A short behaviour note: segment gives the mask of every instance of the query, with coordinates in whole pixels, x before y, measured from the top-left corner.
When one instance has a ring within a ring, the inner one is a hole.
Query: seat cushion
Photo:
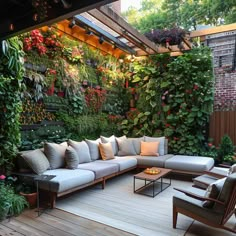
[[[123,157],[115,156],[115,159],[104,161],[107,163],[116,164],[118,165],[119,169],[119,171],[123,171],[130,168],[134,167],[134,169],[137,165],[137,159],[133,156],[125,156]],[[98,162],[105,162],[101,160],[100,160],[95,161]]]
[[[165,164],[165,168],[167,168],[177,170],[195,172],[202,172],[208,170],[210,170],[214,164],[214,159],[209,157],[194,156],[176,155],[166,160]]]
[[[218,179],[214,177],[206,174],[205,174],[198,176],[194,178],[193,179],[193,185],[200,188],[205,189],[211,184],[217,180]]]
[[[100,162],[94,161],[94,162],[79,164],[77,168],[78,169],[88,170],[93,171],[95,175],[95,179],[98,179],[103,177],[106,176],[116,173],[119,171],[119,168],[117,164],[114,164],[106,163],[106,161]]]
[[[68,169],[63,168],[61,169],[48,170],[43,173],[43,174],[48,175],[56,175],[56,177],[55,177],[48,182],[39,182],[39,188],[42,189],[58,193],[69,190],[73,188],[86,184],[94,182],[95,176],[94,172],[88,170],[76,169],[72,169],[74,170]]]
[[[162,167],[164,168],[166,160],[167,160],[173,157],[175,155],[171,154],[166,154],[168,155],[163,155],[158,157],[156,156],[136,156],[137,160],[137,165],[143,166],[158,167]]]

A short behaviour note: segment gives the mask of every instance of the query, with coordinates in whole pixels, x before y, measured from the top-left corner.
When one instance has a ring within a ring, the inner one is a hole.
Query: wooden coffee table
[[[161,192],[167,188],[171,185],[171,178],[169,177],[169,183],[163,182],[163,178],[173,170],[169,169],[152,167],[161,171],[157,174],[146,174],[144,171],[135,175],[134,176],[133,189],[134,193],[138,193],[140,194],[149,196],[154,197]],[[144,185],[138,188],[136,188],[137,180],[141,180],[144,181]]]

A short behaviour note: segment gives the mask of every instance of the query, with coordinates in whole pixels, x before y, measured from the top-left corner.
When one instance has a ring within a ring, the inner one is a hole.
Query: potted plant
[[[24,207],[28,207],[28,204],[24,197],[21,196],[15,192],[14,187],[9,184],[8,185],[5,181],[5,179],[1,179],[0,186],[0,221],[12,216],[17,215],[18,215],[26,208]]]
[[[37,200],[37,193],[36,188],[33,184],[23,183],[19,183],[17,187],[16,186],[16,191],[20,193],[19,194],[25,198],[28,203],[28,204],[30,208],[34,208],[36,206]]]

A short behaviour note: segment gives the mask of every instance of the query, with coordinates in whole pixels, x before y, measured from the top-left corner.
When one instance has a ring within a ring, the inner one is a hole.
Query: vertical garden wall
[[[54,30],[48,28],[35,30],[20,36],[24,50],[24,71],[22,57],[21,44],[12,39],[3,48],[1,55],[1,82],[0,86],[1,98],[1,154],[2,158],[0,164],[8,164],[14,157],[18,148],[22,150],[33,149],[42,146],[44,141],[61,142],[68,139],[81,140],[85,138],[95,139],[100,135],[114,135],[140,136],[144,135],[163,136],[168,137],[170,152],[185,154],[200,154],[204,151],[208,151],[206,143],[209,117],[212,110],[213,98],[213,79],[211,54],[208,48],[196,48],[178,57],[173,58],[167,54],[151,56],[142,60],[131,61],[126,58],[115,58],[111,56],[104,55],[97,50],[93,50],[84,44],[62,35]]]

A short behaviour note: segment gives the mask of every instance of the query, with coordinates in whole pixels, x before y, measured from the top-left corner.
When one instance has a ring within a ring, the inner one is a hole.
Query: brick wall
[[[214,106],[214,110],[217,111],[223,111],[236,110],[236,71],[231,71],[231,68],[216,68],[214,69],[215,77],[215,91]]]

